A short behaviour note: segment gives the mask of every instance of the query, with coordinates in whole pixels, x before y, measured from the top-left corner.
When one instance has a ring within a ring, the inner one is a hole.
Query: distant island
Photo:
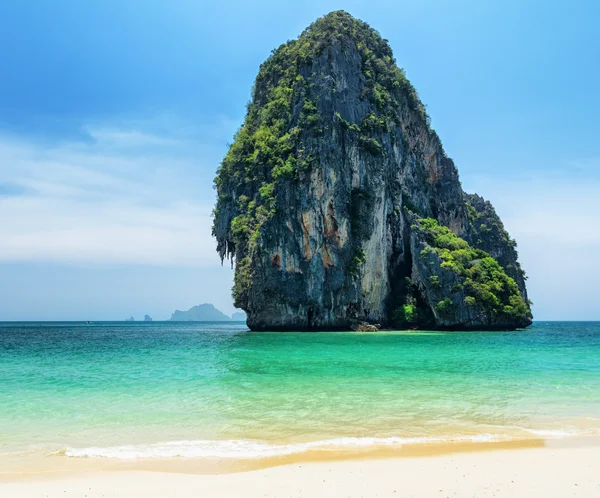
[[[171,317],[168,321],[232,321],[245,322],[247,318],[246,313],[239,310],[233,313],[231,317],[217,309],[215,306],[209,303],[205,303],[193,307],[186,311],[176,310],[173,312]],[[146,314],[143,319],[144,322],[151,322],[154,320],[150,315]],[[137,320],[132,316],[124,321],[128,322],[133,322]]]
[[[170,321],[232,321],[230,320],[239,321],[246,321],[246,316],[244,312],[235,312],[232,317],[230,317],[214,307],[214,305],[208,303],[204,303],[193,307],[186,311],[176,310],[171,316]]]

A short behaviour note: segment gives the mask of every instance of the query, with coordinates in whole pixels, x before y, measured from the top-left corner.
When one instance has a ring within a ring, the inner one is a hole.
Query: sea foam
[[[515,427],[518,429],[528,433],[546,438],[553,439],[583,436],[595,436],[600,435],[600,429],[533,429],[521,427]]]
[[[63,453],[69,457],[132,459],[172,458],[176,457],[187,458],[252,459],[297,454],[313,450],[325,450],[386,447],[419,444],[453,442],[489,442],[506,440],[507,436],[496,434],[481,434],[465,436],[416,437],[389,437],[385,438],[367,437],[350,437],[289,444],[275,444],[246,440],[212,440],[178,441],[140,445],[126,445],[107,447],[68,448]]]
[[[492,433],[483,433],[475,435],[434,436],[412,437],[347,437],[288,444],[273,444],[249,440],[187,440],[135,445],[125,445],[104,447],[67,448],[60,453],[70,457],[128,459],[195,458],[236,459],[256,459],[304,453],[310,451],[323,451],[361,449],[410,445],[461,442],[481,443],[507,441],[518,439],[515,435]],[[537,429],[515,426],[512,428],[537,436],[549,439],[583,436],[600,436],[600,429]]]

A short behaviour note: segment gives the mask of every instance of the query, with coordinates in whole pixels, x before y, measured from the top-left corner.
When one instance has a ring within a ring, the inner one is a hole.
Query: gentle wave
[[[498,434],[482,434],[470,436],[425,437],[391,437],[385,438],[363,437],[353,437],[280,445],[244,440],[215,440],[179,441],[141,445],[127,445],[108,447],[69,448],[64,451],[65,456],[70,457],[133,459],[170,458],[176,457],[187,458],[220,458],[245,459],[262,458],[302,453],[313,450],[343,449],[398,446],[413,444],[453,442],[490,442],[506,440],[511,438]]]
[[[578,429],[533,429],[521,427],[516,426],[516,428],[525,432],[535,435],[547,438],[564,438],[568,437],[589,436],[595,436],[600,435],[600,429],[588,429],[584,430]]]
[[[434,436],[425,437],[349,437],[288,444],[272,444],[248,440],[203,440],[177,441],[139,445],[124,445],[108,447],[68,448],[59,453],[69,457],[128,459],[192,458],[247,459],[255,459],[304,453],[310,451],[362,448],[369,448],[436,443],[468,442],[477,443],[508,441],[518,438],[505,434],[485,433],[476,435]],[[600,429],[537,429],[515,426],[512,428],[537,436],[549,439],[584,436],[600,436]]]

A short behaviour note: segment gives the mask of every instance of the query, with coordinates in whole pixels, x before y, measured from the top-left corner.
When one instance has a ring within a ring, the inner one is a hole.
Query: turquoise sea
[[[254,459],[268,456],[297,454],[321,448],[349,448],[451,441],[498,441],[600,434],[600,323],[539,323],[521,332],[250,333],[243,323],[109,323],[0,323],[0,458],[15,455],[58,455],[65,458],[101,457],[114,459],[176,457],[224,459]]]

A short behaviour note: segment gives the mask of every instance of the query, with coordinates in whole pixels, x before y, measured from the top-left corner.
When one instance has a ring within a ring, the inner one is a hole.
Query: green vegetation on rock
[[[428,245],[422,251],[422,257],[433,250],[442,261],[440,268],[453,272],[460,278],[466,295],[465,304],[489,314],[500,315],[516,318],[529,316],[530,312],[528,305],[521,296],[516,282],[508,275],[496,260],[483,250],[475,249],[444,226],[440,226],[436,220],[431,218],[420,219],[417,229],[421,230]],[[445,298],[436,304],[436,310],[443,313],[450,313],[453,303],[451,299]],[[439,280],[432,277],[431,285],[439,285]]]
[[[511,247],[516,247],[516,241],[511,238],[489,202],[483,203],[484,209],[479,212],[468,199],[465,203],[466,205],[470,223],[480,238],[478,242],[483,244],[483,239],[491,234],[498,234],[498,237],[502,242]]]
[[[363,266],[366,261],[366,254],[361,247],[356,248],[348,270],[350,275],[354,277],[358,277]]]
[[[420,321],[421,315],[420,311],[416,305],[411,303],[403,305],[395,309],[392,314],[392,322],[398,326],[416,326]]]
[[[503,253],[504,259],[512,261],[505,263],[500,258],[499,262],[505,265],[505,271],[517,281],[524,289],[524,282],[527,278],[525,273],[517,260],[518,259],[517,244],[515,240],[510,237],[503,224],[490,202],[485,200],[476,194],[465,194],[465,201],[473,244],[488,252]]]

